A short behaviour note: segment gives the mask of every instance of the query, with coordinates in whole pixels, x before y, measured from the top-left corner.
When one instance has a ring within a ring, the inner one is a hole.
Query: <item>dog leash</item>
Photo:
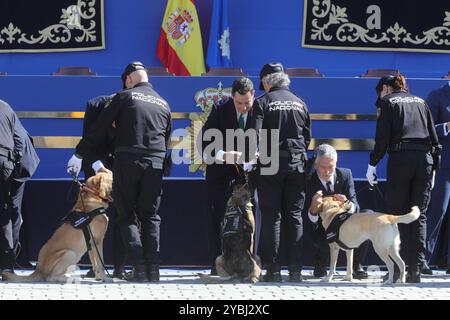
[[[93,234],[89,225],[87,225],[87,229],[94,245],[97,255],[107,275],[111,278],[113,278],[112,277],[107,268],[101,256],[98,248],[95,241]],[[73,182],[75,182],[80,187],[80,191],[83,190],[87,189],[88,190],[93,190],[85,186],[85,184],[81,183],[77,177],[77,176],[73,174],[72,176]],[[84,211],[87,211],[86,210],[82,193],[80,193],[80,197]],[[91,248],[90,250],[88,245],[87,243],[88,251],[93,249]],[[99,196],[104,202],[106,200]],[[68,190],[71,191],[71,189]]]

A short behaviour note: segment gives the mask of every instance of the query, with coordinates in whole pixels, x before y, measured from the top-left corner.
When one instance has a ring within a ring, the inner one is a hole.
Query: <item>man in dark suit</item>
[[[208,214],[210,255],[212,267],[211,274],[217,273],[214,266],[215,258],[222,253],[221,247],[220,228],[224,215],[226,203],[231,194],[230,185],[238,176],[235,163],[249,162],[249,154],[255,154],[256,150],[251,151],[250,147],[256,148],[256,134],[254,130],[255,124],[252,107],[254,96],[254,89],[252,81],[248,78],[242,77],[234,81],[232,85],[232,98],[223,104],[214,106],[202,130],[202,143],[203,159],[207,164],[206,175],[208,206]],[[247,139],[243,136],[253,131],[255,137]]]
[[[22,247],[20,241],[20,230],[23,222],[22,207],[22,203],[26,181],[30,179],[36,170],[40,161],[34,147],[32,138],[22,125],[18,118],[15,124],[15,140],[19,139],[23,143],[16,142],[15,153],[19,155],[20,161],[16,163],[13,173],[11,177],[10,202],[8,206],[11,215],[13,244],[14,252],[17,257],[22,250]],[[22,261],[17,260],[16,263],[19,267],[31,267],[27,257],[23,257]]]
[[[450,221],[449,217],[450,187],[450,93],[450,81],[442,87],[431,92],[426,101],[434,118],[436,132],[438,136],[440,144],[442,145],[441,158],[441,165],[436,174],[436,182],[432,193],[431,202],[427,214],[427,231],[428,239],[427,244],[428,258],[432,263],[443,264],[447,266],[447,273],[450,273]],[[438,243],[446,243],[447,251],[440,256],[438,251],[444,251],[439,249]],[[425,263],[422,269],[422,273],[431,274],[432,272]],[[442,225],[447,220],[447,228]],[[441,231],[447,229],[446,235]],[[445,236],[444,241],[438,240]],[[444,219],[445,215],[447,215],[447,219]]]
[[[325,144],[321,144],[315,150],[315,171],[308,180],[306,191],[306,203],[305,208],[309,208],[308,215],[310,220],[314,223],[313,232],[313,244],[316,249],[315,256],[315,262],[314,277],[322,277],[326,275],[326,267],[329,256],[329,246],[326,239],[325,231],[322,225],[320,217],[318,217],[317,199],[323,196],[327,196],[332,195],[340,200],[344,201],[349,200],[347,207],[348,212],[353,213],[359,211],[352,174],[350,169],[340,168],[336,168],[337,158],[337,152],[332,146]],[[364,258],[366,254],[368,242],[366,241],[354,252],[353,275],[354,279],[362,279],[368,277],[367,273],[362,269],[361,262]]]

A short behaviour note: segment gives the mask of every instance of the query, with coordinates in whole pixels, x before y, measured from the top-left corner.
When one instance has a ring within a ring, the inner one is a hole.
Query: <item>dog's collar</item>
[[[85,184],[83,184],[81,188],[82,191],[85,191],[99,198],[104,202],[108,203],[111,202],[110,200],[101,196],[100,195],[98,191],[89,187]]]

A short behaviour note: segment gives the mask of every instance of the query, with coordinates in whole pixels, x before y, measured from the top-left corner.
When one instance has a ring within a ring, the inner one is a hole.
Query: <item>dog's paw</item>
[[[353,277],[351,276],[346,276],[341,280],[346,281],[347,281],[351,282],[353,279]]]
[[[325,282],[323,283],[330,282],[331,282],[332,278],[332,277],[325,276],[327,277],[323,277],[320,281],[321,282]]]
[[[391,285],[394,283],[392,281],[388,279],[389,280],[386,280],[381,284],[386,285]]]
[[[406,279],[405,278],[407,277],[403,276],[405,277],[401,277],[395,282],[398,283],[402,284],[406,283]]]

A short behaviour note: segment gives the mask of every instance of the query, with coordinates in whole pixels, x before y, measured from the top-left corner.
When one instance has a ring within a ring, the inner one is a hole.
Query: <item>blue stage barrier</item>
[[[82,131],[82,118],[74,112],[84,112],[86,101],[95,96],[115,93],[121,86],[120,77],[112,76],[0,76],[0,98],[8,102],[19,114],[24,125],[32,136],[38,137],[37,142],[41,163],[33,179],[68,179],[65,166]],[[339,150],[341,166],[351,168],[355,177],[363,179],[367,167],[368,155],[375,132],[375,85],[378,79],[368,78],[293,78],[291,88],[306,101],[312,116],[312,138],[319,139],[316,143],[327,142],[334,144]],[[151,77],[150,81],[158,92],[168,101],[174,114],[178,113],[174,120],[174,129],[185,128],[192,124],[188,114],[202,112],[194,98],[196,94],[210,88],[208,95],[217,96],[219,89],[230,88],[234,77]],[[408,83],[412,93],[425,97],[432,90],[443,84],[444,80],[430,79],[410,79]],[[203,178],[203,171],[189,172],[189,165],[175,165],[173,171],[173,177],[181,179],[196,177]],[[385,161],[379,165],[378,173],[382,180],[385,176]],[[258,77],[251,77],[257,87],[259,83]],[[340,116],[347,120],[334,120],[333,116]],[[47,118],[42,112],[51,112]],[[330,120],[324,120],[327,116],[331,116]]]

